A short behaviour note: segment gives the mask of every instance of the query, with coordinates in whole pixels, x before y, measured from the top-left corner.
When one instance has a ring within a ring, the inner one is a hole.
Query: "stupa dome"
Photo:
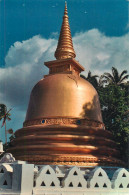
[[[63,74],[53,74],[42,79],[35,85],[33,89],[30,97],[30,101],[27,113],[26,120],[26,121],[38,119],[41,119],[41,122],[44,117],[64,117],[81,118],[85,118],[85,117],[89,119],[102,122],[102,120],[100,108],[98,95],[96,91],[92,85],[87,81],[80,77],[73,74],[67,74],[61,73]]]

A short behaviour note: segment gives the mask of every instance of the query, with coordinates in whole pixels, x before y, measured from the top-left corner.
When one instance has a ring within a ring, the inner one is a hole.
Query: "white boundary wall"
[[[0,195],[59,195],[129,195],[129,172],[125,168],[111,167],[84,167],[56,165],[40,165],[38,166],[33,164],[29,164],[23,161],[15,161],[14,157],[10,154],[5,154],[5,156],[1,159],[0,164]]]

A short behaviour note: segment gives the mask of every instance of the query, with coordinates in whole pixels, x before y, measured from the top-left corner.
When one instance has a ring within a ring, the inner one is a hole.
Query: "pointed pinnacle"
[[[67,7],[67,2],[65,0],[65,6],[64,15],[67,15],[68,14]]]
[[[57,48],[55,52],[55,55],[56,59],[60,59],[75,58],[76,56],[73,46],[71,34],[69,23],[67,12],[67,4],[65,1],[65,7],[63,19],[62,25],[59,38]]]

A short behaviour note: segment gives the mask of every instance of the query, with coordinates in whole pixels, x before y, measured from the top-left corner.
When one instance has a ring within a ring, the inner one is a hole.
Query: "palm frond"
[[[7,120],[10,121],[12,119],[9,117],[7,117]]]
[[[114,81],[114,80],[111,74],[109,73],[103,73],[105,74],[101,77],[106,80],[108,81],[106,82],[113,83]]]
[[[8,116],[8,114],[12,109],[13,108],[9,109],[6,113]]]
[[[5,115],[1,116],[0,115],[0,120],[2,120],[3,119]]]
[[[91,78],[91,71],[89,71],[87,77],[87,78]]]
[[[129,75],[127,75],[123,77],[120,82],[122,83],[123,81],[129,78]]]
[[[112,67],[112,72],[114,83],[117,84],[118,83],[120,79],[119,80],[119,75],[118,70],[114,67]]]
[[[126,73],[129,71],[125,70],[121,72],[123,73],[120,74],[120,81],[121,79],[124,74],[128,74]]]

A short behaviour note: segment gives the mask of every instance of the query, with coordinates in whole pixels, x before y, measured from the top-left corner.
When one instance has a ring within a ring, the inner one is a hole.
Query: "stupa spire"
[[[68,16],[67,8],[67,4],[65,1],[65,6],[63,20],[61,29],[59,38],[57,48],[55,52],[55,55],[56,59],[60,59],[75,58],[76,56],[73,46],[71,34],[69,23]]]
[[[65,6],[64,15],[67,15],[68,14],[67,9],[67,2],[65,0]]]

